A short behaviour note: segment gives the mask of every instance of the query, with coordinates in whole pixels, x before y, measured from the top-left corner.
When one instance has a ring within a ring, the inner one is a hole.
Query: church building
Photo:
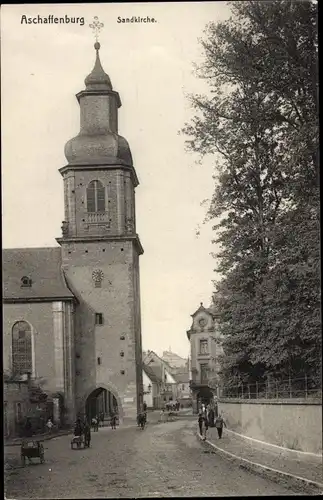
[[[41,381],[43,390],[50,397],[58,394],[64,401],[69,421],[73,422],[77,414],[109,413],[113,408],[118,411],[120,419],[135,417],[142,402],[142,361],[139,262],[143,249],[136,231],[135,204],[135,189],[139,184],[128,143],[118,132],[118,112],[121,102],[118,92],[113,89],[110,78],[103,70],[99,56],[100,44],[95,42],[96,61],[93,70],[85,79],[85,88],[76,95],[80,108],[80,132],[65,145],[65,155],[68,163],[59,170],[63,180],[65,213],[61,236],[56,239],[59,246],[44,248],[19,248],[3,250],[3,287],[4,309],[3,340],[4,372],[18,379],[27,375],[36,381]]]

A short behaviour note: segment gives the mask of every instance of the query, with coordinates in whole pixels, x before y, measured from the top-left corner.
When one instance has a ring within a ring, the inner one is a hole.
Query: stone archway
[[[115,388],[110,385],[104,384],[99,384],[99,385],[88,390],[82,399],[82,403],[79,409],[79,413],[86,417],[90,419],[97,415],[98,416],[102,413],[107,416],[113,411],[118,413],[119,420],[123,418],[123,409],[121,400]]]
[[[214,395],[212,390],[208,387],[202,387],[204,388],[200,388],[199,392],[197,394],[197,399],[200,405],[201,404],[205,404],[206,406],[212,402],[213,400]]]

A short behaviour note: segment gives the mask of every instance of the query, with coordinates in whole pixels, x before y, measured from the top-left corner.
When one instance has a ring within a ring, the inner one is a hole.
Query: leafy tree
[[[317,12],[314,3],[282,0],[269,2],[251,1],[231,3],[232,17],[225,23],[210,23],[205,30],[205,38],[201,41],[205,57],[204,63],[197,70],[199,77],[207,80],[211,91],[208,96],[194,95],[189,98],[197,114],[182,131],[191,138],[186,142],[189,149],[202,155],[212,154],[216,160],[215,188],[208,212],[208,218],[214,221],[215,243],[221,248],[215,255],[222,278],[216,285],[215,301],[219,312],[219,327],[225,338],[224,348],[223,375],[228,381],[251,380],[270,373],[297,374],[303,370],[316,374],[320,365],[320,334],[319,239],[318,112],[317,87]]]

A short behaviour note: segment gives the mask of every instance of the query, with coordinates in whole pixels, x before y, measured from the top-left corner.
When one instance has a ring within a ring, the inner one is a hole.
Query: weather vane
[[[98,42],[98,37],[101,30],[104,26],[104,24],[100,22],[98,16],[94,16],[94,20],[92,24],[89,24],[89,26],[92,30],[95,36],[96,42]]]

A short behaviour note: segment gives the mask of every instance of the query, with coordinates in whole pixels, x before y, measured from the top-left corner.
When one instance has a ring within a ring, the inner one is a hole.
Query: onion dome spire
[[[89,90],[112,90],[112,86],[111,81],[109,77],[105,72],[102,67],[99,55],[100,44],[101,43],[97,42],[93,45],[96,51],[96,59],[94,67],[90,74],[86,77],[85,81],[86,89]]]
[[[68,161],[69,165],[87,165],[91,166],[104,165],[125,165],[129,167],[133,167],[132,158],[130,148],[126,139],[118,134],[118,109],[121,105],[119,94],[113,89],[109,76],[104,72],[99,56],[100,44],[98,41],[98,33],[104,25],[100,23],[96,15],[94,22],[90,25],[95,35],[96,41],[94,45],[96,52],[96,58],[93,70],[85,79],[86,89],[79,92],[76,96],[80,105],[80,131],[78,135],[67,142],[65,146],[65,155]]]

